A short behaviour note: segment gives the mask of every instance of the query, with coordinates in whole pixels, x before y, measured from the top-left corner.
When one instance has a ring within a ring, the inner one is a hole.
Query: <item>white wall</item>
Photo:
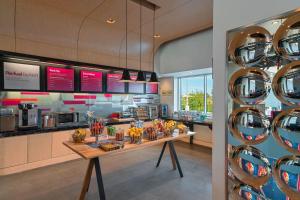
[[[160,98],[162,104],[168,104],[168,113],[170,117],[173,112],[174,108],[174,78],[172,77],[165,77],[160,79]],[[172,94],[170,95],[163,95],[162,92],[164,91],[172,91]]]
[[[212,182],[213,186],[213,200],[219,200],[226,199],[225,192],[226,171],[225,146],[226,137],[224,124],[226,123],[225,112],[226,99],[225,97],[227,93],[227,86],[225,74],[226,74],[226,31],[245,25],[249,25],[255,22],[295,9],[300,8],[300,0],[254,0],[249,1],[243,0],[214,0],[213,45],[214,71],[214,112],[219,114],[214,114],[213,125],[214,130],[213,147],[213,178]]]
[[[160,74],[162,74],[192,70],[203,68],[212,67],[212,28],[204,31],[166,43],[160,47],[156,55],[156,67]]]

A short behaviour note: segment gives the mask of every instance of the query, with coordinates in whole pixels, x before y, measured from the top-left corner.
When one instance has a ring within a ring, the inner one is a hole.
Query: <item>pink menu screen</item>
[[[47,67],[47,89],[50,91],[74,91],[74,69],[70,69],[53,67]]]
[[[157,94],[158,92],[158,84],[146,84],[146,93],[149,94]]]
[[[129,91],[129,93],[144,93],[144,84],[142,83],[129,83],[128,89]],[[130,74],[131,80],[135,81],[137,77],[137,76],[136,72],[135,74],[130,73],[132,74]]]
[[[80,71],[81,85],[81,91],[86,92],[102,92],[102,80],[103,74],[102,72],[90,71],[82,70]]]
[[[107,73],[107,92],[120,93],[125,93],[125,83],[119,82],[120,78],[121,80],[122,74],[113,73],[109,73],[108,75]]]

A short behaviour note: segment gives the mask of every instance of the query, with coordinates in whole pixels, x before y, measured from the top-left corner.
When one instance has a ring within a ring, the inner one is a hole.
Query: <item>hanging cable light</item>
[[[139,69],[137,77],[136,82],[141,83],[145,83],[146,81],[145,75],[143,71],[142,70],[142,0],[140,0],[140,71]]]
[[[124,70],[123,71],[122,76],[120,80],[120,82],[132,82],[130,75],[130,73],[127,67],[128,55],[128,0],[126,0],[126,7],[125,11],[126,19],[126,23],[125,27],[126,25],[125,31],[126,29],[125,38],[126,36],[125,40],[125,44],[126,48],[125,52],[126,56],[125,60],[125,65],[126,65]]]
[[[149,83],[154,84],[159,84],[159,83],[156,72],[154,71],[155,65],[155,33],[156,35],[155,31],[156,33],[155,28],[155,15],[156,7],[154,7],[153,16],[153,37],[152,35],[153,44],[152,57],[153,55],[152,59],[152,63],[153,67],[151,75],[149,82]]]

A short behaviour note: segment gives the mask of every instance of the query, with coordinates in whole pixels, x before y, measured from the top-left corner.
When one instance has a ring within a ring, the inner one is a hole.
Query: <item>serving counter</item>
[[[61,143],[71,140],[71,136],[76,128],[85,128],[87,131],[87,138],[91,135],[86,125],[81,126],[77,126],[42,130],[37,130],[19,131],[3,133],[0,134],[0,176],[24,171],[49,165],[63,162],[80,158],[80,157]],[[184,123],[190,127],[190,130],[195,132],[195,136],[191,136],[194,144],[210,147],[212,146],[211,140],[212,134],[209,124],[189,123],[190,124]],[[112,122],[107,124],[126,130],[130,129],[130,122]],[[190,142],[190,137],[178,138],[185,142]],[[148,126],[153,123],[147,120],[143,125]],[[106,133],[107,129],[103,132]]]
[[[69,127],[68,130],[66,126],[65,130],[48,130],[47,132],[39,131],[24,131],[12,133],[4,133],[5,137],[0,138],[0,176],[24,171],[45,166],[64,162],[80,158],[79,156],[62,144],[65,141],[71,140],[71,136],[74,132],[75,128]],[[130,123],[120,122],[122,123],[112,123],[117,129],[120,128],[126,130],[130,127]],[[87,137],[91,136],[87,127]],[[144,125],[147,126],[152,122],[145,122]]]
[[[213,129],[212,125],[212,121],[205,120],[205,121],[188,120],[184,120],[176,118],[166,118],[166,120],[172,120],[185,124],[190,130],[195,132],[195,135],[190,137],[191,138],[183,138],[182,141],[192,144],[194,144],[203,146],[207,147],[212,148],[212,139],[213,133],[212,129]]]

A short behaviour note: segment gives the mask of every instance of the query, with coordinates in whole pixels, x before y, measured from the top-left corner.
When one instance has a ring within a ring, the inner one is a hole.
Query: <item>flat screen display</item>
[[[80,71],[80,75],[81,89],[79,89],[83,92],[103,92],[103,86],[102,82],[103,78],[103,72],[97,71],[82,70]]]
[[[151,84],[147,83],[146,86],[146,93],[149,94],[157,94],[158,92],[158,84]]]
[[[4,79],[4,89],[9,90],[40,90],[40,66],[34,65],[16,63],[4,62],[3,81]]]
[[[74,69],[61,68],[49,66],[47,68],[47,90],[50,91],[60,91],[73,92],[74,90]]]
[[[131,93],[144,93],[144,84],[142,83],[137,83],[131,82],[133,83],[129,83],[128,88],[128,92]],[[137,73],[130,73],[131,80],[134,81],[135,81],[137,77]]]
[[[118,81],[121,79],[122,75],[121,73],[108,73],[107,76],[107,92],[110,93],[110,92],[113,93],[125,93],[125,83],[121,82]]]

